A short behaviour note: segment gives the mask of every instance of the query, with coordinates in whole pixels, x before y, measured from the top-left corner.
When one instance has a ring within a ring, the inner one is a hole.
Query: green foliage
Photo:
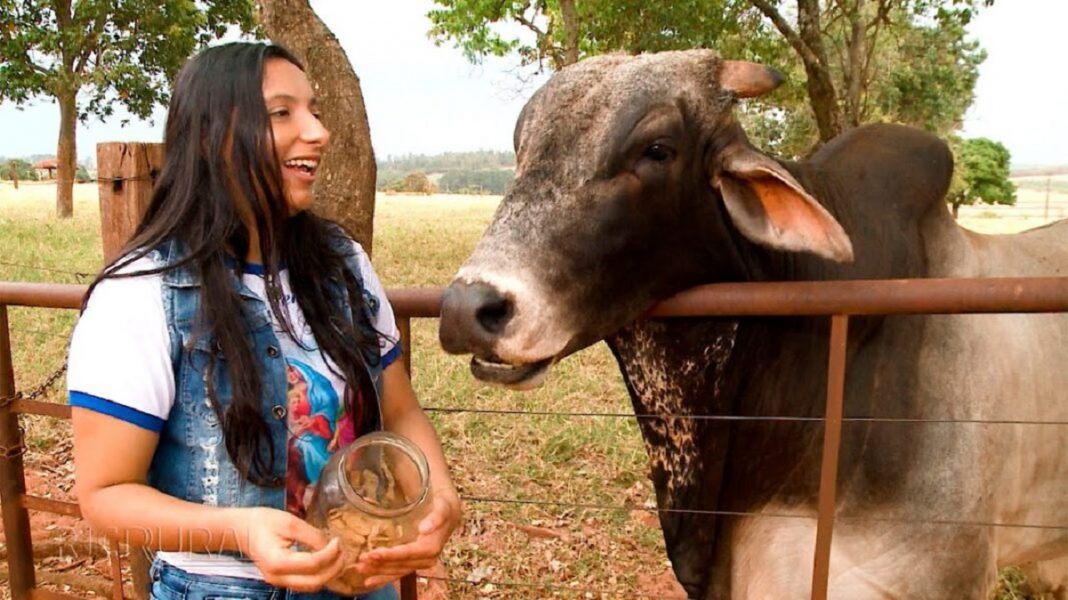
[[[396,187],[403,179],[407,173],[403,171],[393,170],[386,170],[379,168],[376,174],[376,190],[396,189]]]
[[[820,16],[828,69],[837,94],[834,108],[846,124],[885,121],[908,123],[944,135],[957,129],[973,97],[979,66],[986,56],[976,42],[967,39],[966,26],[978,11],[993,0],[883,0],[878,2],[842,1],[824,3]],[[632,2],[628,0],[585,0],[576,4],[580,57],[619,51],[629,53],[711,47],[725,57],[758,61],[786,73],[787,83],[769,97],[748,101],[739,116],[756,144],[787,157],[806,154],[819,140],[800,52],[806,43],[783,32],[756,7],[760,4],[784,17],[785,24],[798,13],[796,2],[745,0],[680,0],[673,2]],[[518,55],[521,64],[560,69],[564,36],[560,0],[531,1],[434,0],[438,6],[428,14],[433,24],[429,35],[439,44],[451,41],[476,63],[486,56]],[[852,45],[854,31],[864,32],[859,44]],[[849,48],[862,48],[854,63]],[[855,81],[853,97],[846,98]]]
[[[514,169],[482,169],[480,170],[458,170],[446,172],[438,182],[438,188],[440,192],[465,194],[466,193],[503,195],[514,178]]]
[[[502,194],[514,177],[515,156],[512,152],[492,151],[452,152],[435,155],[406,155],[379,161],[376,188],[380,190],[409,191],[420,191],[412,188],[405,180],[413,173],[442,174],[436,186],[439,192],[469,194]]]
[[[82,92],[79,116],[83,121],[92,115],[106,119],[120,103],[139,118],[148,118],[154,106],[168,100],[168,84],[188,56],[235,25],[244,33],[253,32],[256,26],[253,2],[249,0],[218,0],[210,2],[195,2],[188,0],[81,0],[65,11],[56,9],[64,4],[35,0],[0,0],[0,100],[22,104],[36,97]]]
[[[432,10],[427,14],[432,23],[431,36],[438,45],[451,38],[471,62],[478,63],[487,55],[504,56],[514,51],[519,53],[528,62],[535,62],[544,56],[543,49],[552,42],[540,39],[533,45],[522,43],[518,36],[504,36],[493,26],[510,21],[531,23],[546,12],[539,13],[537,8],[531,8],[529,0],[506,0],[498,2],[479,0],[434,0],[444,8]],[[550,14],[558,14],[558,2],[546,2],[544,10]]]
[[[32,166],[32,163],[23,159],[14,159],[0,158],[0,180],[11,180],[11,166],[14,165],[17,177],[20,181],[35,181],[40,180],[36,171]]]
[[[413,172],[407,174],[402,178],[391,184],[387,189],[391,191],[412,193],[431,194],[435,191],[433,184],[425,173],[421,172]]]
[[[619,51],[634,53],[702,47],[714,48],[736,57],[778,55],[783,46],[759,27],[760,15],[751,10],[746,0],[681,0],[677,2],[634,2],[627,0],[585,0],[575,3],[580,57]],[[439,7],[428,12],[432,25],[429,35],[439,45],[451,41],[475,64],[487,56],[505,56],[515,53],[523,64],[556,70],[564,66],[566,38],[561,0],[508,0],[497,2],[482,0],[434,0]],[[507,28],[517,23],[521,28]]]
[[[589,55],[620,51],[630,54],[697,48],[711,48],[733,59],[760,59],[772,64],[780,64],[789,51],[775,32],[766,27],[760,14],[745,0],[680,0],[676,2],[632,2],[628,0],[587,0],[578,5],[580,21],[585,30],[582,52]]]
[[[987,204],[1013,205],[1016,201],[1016,187],[1009,179],[1010,153],[1001,143],[985,138],[953,139],[950,144],[955,156],[955,174],[946,200],[953,206],[955,215],[960,205],[971,205],[979,202]]]
[[[927,18],[918,19],[906,26],[895,26],[881,47],[879,68],[887,69],[886,76],[876,82],[874,98],[875,102],[870,108],[872,116],[919,127],[944,135],[959,128],[964,114],[973,101],[979,66],[987,56],[978,43],[967,39],[965,28],[972,15],[971,11],[964,9],[956,11],[940,10],[929,25]]]
[[[452,170],[473,170],[500,167],[511,167],[515,165],[515,158],[514,153],[507,151],[450,152],[434,155],[421,155],[409,154],[378,161],[378,167],[380,171],[397,171],[401,172],[420,171],[431,173],[444,172]]]

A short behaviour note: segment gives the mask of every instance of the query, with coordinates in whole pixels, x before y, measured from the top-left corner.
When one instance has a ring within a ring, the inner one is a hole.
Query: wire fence
[[[84,283],[95,276],[95,273],[91,273],[58,269],[37,265],[22,263],[18,263],[7,261],[0,261],[0,267],[4,267],[11,268],[29,270],[52,274],[58,274],[67,275],[75,278],[78,283]]]
[[[734,422],[793,422],[822,425],[825,421],[823,416],[793,416],[689,414],[676,413],[646,414],[629,412],[526,410],[502,408],[483,408],[428,406],[426,412],[445,414],[471,414],[521,419],[540,418],[577,418],[643,420],[680,420]],[[466,493],[461,496],[466,503],[526,506],[566,511],[640,512],[658,515],[684,515],[730,518],[799,519],[815,522],[819,517],[813,513],[759,512],[665,508],[650,505],[570,502],[552,499],[489,496]],[[574,594],[589,598],[619,597],[664,598],[669,596],[644,594],[639,589],[622,594],[617,590],[593,587],[583,584],[560,584],[493,579],[490,575],[473,569],[467,578],[430,575],[420,578],[426,582],[438,582],[454,585],[473,586],[486,594],[487,587],[514,589],[518,595],[533,590],[543,590],[545,595]],[[969,520],[965,518],[933,518],[913,513],[906,518],[892,515],[856,516],[845,513],[836,516],[840,522],[909,524],[915,526],[1005,528],[1039,531],[1068,531],[1068,526],[1054,524],[1005,522],[993,520]],[[842,423],[885,424],[1013,425],[1018,426],[1065,426],[1068,421],[1044,421],[1009,419],[926,418],[904,418],[865,416],[846,416],[841,419]],[[0,399],[0,407],[18,400],[36,397],[59,379],[58,370],[47,381],[31,391],[22,391]],[[21,452],[22,448],[3,448],[3,454]],[[48,334],[44,331],[33,329],[34,334]]]
[[[820,424],[824,422],[824,417],[786,416],[763,416],[672,414],[617,413],[603,412],[571,412],[535,411],[512,409],[485,409],[429,406],[423,408],[424,411],[448,414],[472,413],[477,414],[527,417],[608,418],[666,420],[716,421],[729,422],[796,422]],[[857,417],[842,417],[842,423],[930,424],[1016,425],[1061,426],[1068,426],[1068,421],[1052,421],[997,419],[934,418],[905,418],[861,416]]]

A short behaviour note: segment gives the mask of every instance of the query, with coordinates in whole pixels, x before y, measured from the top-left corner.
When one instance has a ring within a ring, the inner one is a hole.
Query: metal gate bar
[[[943,279],[711,284],[687,291],[658,305],[650,316],[767,316],[832,315],[818,519],[812,583],[812,599],[826,599],[835,513],[836,482],[841,434],[846,345],[849,315],[1068,312],[1068,277],[1038,278]],[[13,599],[72,600],[78,597],[35,588],[28,509],[79,516],[77,504],[26,495],[22,455],[22,433],[17,422],[20,413],[70,419],[69,406],[18,398],[15,392],[7,305],[78,309],[87,286],[77,285],[0,282],[0,500],[7,543],[10,584]],[[405,351],[404,362],[410,371],[410,318],[437,318],[440,308],[442,289],[390,289],[387,294],[395,310]],[[114,598],[122,599],[121,572],[117,543],[111,545]],[[416,598],[415,576],[407,576],[401,583],[404,600]]]
[[[827,397],[824,422],[824,438],[818,500],[818,516],[811,596],[812,600],[823,600],[827,598],[832,534],[835,516],[837,479],[839,460],[844,398],[844,387],[848,330],[848,315],[834,315],[831,319],[831,324],[827,386]]]

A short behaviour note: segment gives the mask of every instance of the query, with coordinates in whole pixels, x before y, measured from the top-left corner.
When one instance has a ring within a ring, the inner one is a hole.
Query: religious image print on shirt
[[[337,392],[325,376],[299,360],[287,359],[288,402],[287,413],[289,436],[287,445],[288,459],[286,482],[286,510],[302,518],[322,469],[334,451],[354,439],[352,423],[346,418],[344,403],[340,401]]]

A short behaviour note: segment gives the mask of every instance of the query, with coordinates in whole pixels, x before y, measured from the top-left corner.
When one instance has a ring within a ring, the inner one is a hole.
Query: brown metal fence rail
[[[811,598],[823,600],[827,595],[831,543],[835,518],[837,472],[841,434],[848,323],[851,315],[1068,312],[1068,277],[1047,278],[950,279],[712,284],[689,290],[659,305],[652,315],[662,317],[701,316],[829,316],[831,320],[830,349],[822,463],[818,504],[817,531]],[[8,550],[9,581],[13,600],[32,599],[71,599],[76,597],[47,591],[36,587],[28,514],[30,509],[78,517],[78,505],[26,495],[22,458],[23,444],[19,414],[30,414],[69,419],[70,407],[22,397],[16,390],[11,354],[7,305],[70,309],[79,307],[86,286],[76,285],[0,282],[0,498]],[[439,314],[442,289],[390,289],[387,293],[397,316],[403,342],[411,349],[410,324],[412,318],[436,318]],[[113,542],[111,552],[114,599],[123,597],[118,548]],[[402,599],[416,598],[415,577],[402,579]],[[527,502],[519,499],[469,498],[482,501]],[[992,526],[1030,527],[1026,524],[988,524]],[[575,414],[579,416],[624,416],[612,414]],[[410,352],[404,355],[410,369]],[[790,515],[764,515],[771,518]],[[512,583],[528,587],[534,584]]]

